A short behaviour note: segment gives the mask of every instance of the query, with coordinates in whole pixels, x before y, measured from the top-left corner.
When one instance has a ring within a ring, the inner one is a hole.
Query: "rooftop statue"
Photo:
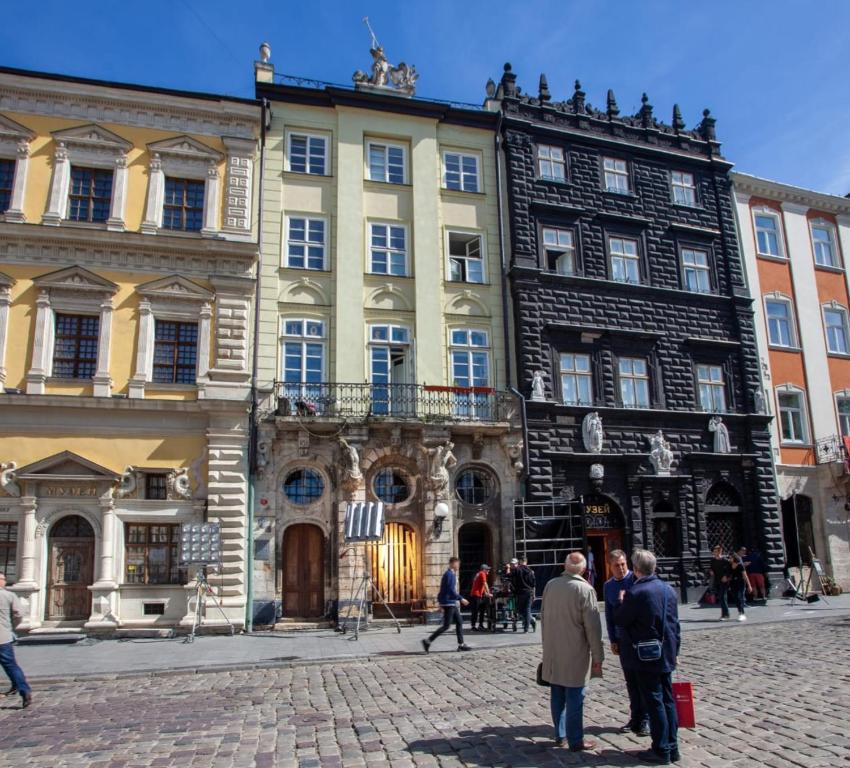
[[[363,20],[369,30],[371,37],[370,53],[372,57],[371,74],[358,69],[353,76],[353,81],[357,87],[369,86],[397,91],[401,94],[411,96],[415,95],[415,85],[418,75],[414,66],[401,62],[396,67],[390,64],[369,23],[368,17],[364,17]]]

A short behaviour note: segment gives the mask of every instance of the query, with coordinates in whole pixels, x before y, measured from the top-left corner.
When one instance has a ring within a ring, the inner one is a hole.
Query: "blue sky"
[[[614,89],[622,113],[638,111],[641,93],[646,90],[658,116],[669,121],[673,103],[678,101],[689,127],[697,123],[705,106],[711,107],[725,155],[742,171],[835,194],[850,194],[850,0],[713,0],[701,4],[658,0],[528,0],[518,3],[440,0],[396,2],[257,0],[150,0],[142,5],[109,0],[66,2],[46,0],[39,4],[38,24],[31,13],[7,14],[0,32],[0,65],[242,96],[253,96],[253,64],[260,41],[269,40],[276,71],[347,84],[355,68],[367,68],[369,36],[361,20],[367,14],[391,62],[414,63],[420,75],[419,96],[480,103],[487,77],[499,78],[503,63],[510,60],[524,90],[535,92],[540,72],[546,72],[554,99],[568,98],[575,78],[580,79],[591,103],[603,107],[607,88]]]

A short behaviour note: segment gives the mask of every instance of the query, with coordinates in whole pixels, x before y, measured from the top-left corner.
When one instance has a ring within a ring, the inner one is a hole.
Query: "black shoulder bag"
[[[657,639],[642,641],[633,644],[638,660],[642,662],[656,662],[661,660],[663,651],[663,645],[666,623],[667,585],[665,584],[664,594],[662,608],[662,625],[661,638]]]

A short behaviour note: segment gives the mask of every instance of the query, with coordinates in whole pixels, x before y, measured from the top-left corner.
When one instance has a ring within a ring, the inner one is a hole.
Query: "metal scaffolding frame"
[[[537,576],[538,593],[549,578],[560,573],[567,554],[572,551],[586,551],[586,537],[584,527],[584,501],[580,498],[569,501],[560,499],[531,502],[518,500],[514,503],[515,545],[517,554],[527,557],[529,566],[533,568]]]

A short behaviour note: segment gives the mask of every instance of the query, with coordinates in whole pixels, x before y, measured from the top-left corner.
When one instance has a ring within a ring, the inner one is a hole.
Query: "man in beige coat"
[[[544,588],[541,611],[543,650],[542,676],[550,685],[550,702],[557,746],[569,745],[569,749],[576,752],[595,748],[596,742],[583,739],[583,706],[584,694],[589,672],[592,677],[601,677],[604,654],[602,640],[602,629],[595,590],[580,576],[586,570],[586,559],[579,551],[568,554],[562,576],[550,580]]]

